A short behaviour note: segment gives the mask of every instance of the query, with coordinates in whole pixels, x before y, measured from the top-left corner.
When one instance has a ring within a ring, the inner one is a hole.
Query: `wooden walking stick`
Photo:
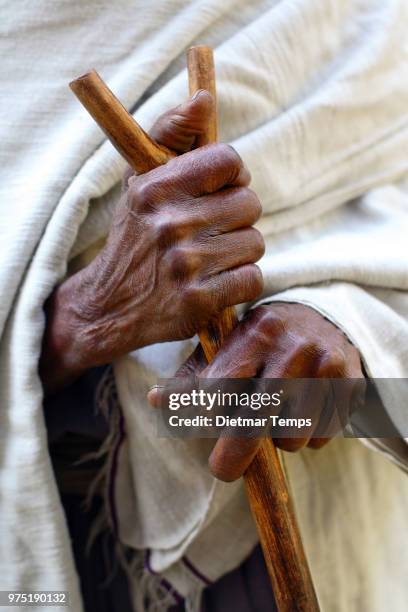
[[[244,476],[248,498],[257,527],[277,606],[279,612],[317,612],[319,608],[284,475],[273,441],[267,437]],[[70,87],[113,144],[137,173],[144,173],[164,163],[174,156],[173,152],[155,143],[128,113],[94,70],[71,83]],[[212,49],[199,45],[188,50],[189,89],[191,94],[200,89],[208,89],[216,102],[215,76]],[[206,357],[209,362],[213,359],[223,342],[237,324],[237,317],[234,308],[227,308],[216,322],[198,334]],[[217,141],[216,106],[207,131],[197,144],[200,146]]]
[[[282,468],[274,443],[270,438],[265,438],[261,447],[244,475],[246,489],[252,513],[256,523],[275,598],[279,612],[317,612],[318,605],[300,535]],[[191,96],[199,89],[208,89],[216,102],[215,72],[212,48],[199,46],[190,48],[187,55],[188,60],[189,86]],[[225,339],[232,331],[238,321],[235,308],[227,308],[211,327],[199,334],[204,353],[210,363]],[[216,105],[207,132],[198,145],[213,143],[217,141],[217,126]]]

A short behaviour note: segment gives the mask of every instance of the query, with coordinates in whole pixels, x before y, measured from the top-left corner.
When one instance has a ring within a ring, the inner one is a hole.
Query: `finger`
[[[212,96],[207,90],[199,90],[194,96],[175,108],[167,112],[158,119],[150,130],[150,136],[160,144],[165,146],[179,153],[184,153],[188,151],[193,147],[197,137],[205,133],[210,119],[214,103]]]
[[[209,457],[209,467],[212,474],[218,479],[227,482],[231,482],[241,477],[245,472],[254,458],[263,439],[262,437],[254,438],[249,437],[235,438],[222,436],[218,440]]]
[[[231,270],[226,271],[210,277],[206,280],[201,282],[200,289],[204,296],[208,307],[212,305],[216,312],[220,312],[227,307],[255,300],[261,294],[263,287],[263,281],[262,274],[259,268],[256,264],[246,264]]]
[[[181,378],[187,376],[195,376],[208,365],[207,361],[204,354],[201,344],[198,344],[196,348],[184,363],[179,367],[174,376],[176,378]]]
[[[271,353],[262,373],[262,377],[266,379],[282,378],[305,379],[314,377],[319,364],[319,351],[317,345],[310,343],[306,343],[290,348],[283,347],[279,350]],[[308,388],[309,394],[299,394],[301,380],[295,384],[294,392],[288,398],[280,416],[284,418],[304,418],[311,409],[313,422],[317,425],[319,421],[319,416],[322,409],[322,395],[317,385],[314,389],[304,381],[304,393]],[[274,437],[275,444],[278,448],[291,452],[295,452],[306,446],[314,430],[304,426],[294,438],[292,430],[287,430],[292,433],[285,438],[285,429],[280,431],[280,437]]]
[[[179,368],[174,375],[174,378],[188,378],[190,379],[198,374],[203,369],[207,366],[207,363],[201,344],[198,345],[193,352],[188,358]],[[163,406],[164,402],[164,398],[168,396],[170,390],[162,385],[154,385],[149,391],[147,395],[147,400],[153,408],[159,408]]]
[[[286,386],[285,389],[285,399],[281,412],[279,416],[287,422],[288,419],[295,419],[296,426],[289,425],[278,428],[279,436],[274,435],[274,430],[271,432],[276,446],[281,449],[290,452],[295,452],[306,446],[312,437],[319,423],[321,413],[325,404],[325,400],[327,392],[327,386],[324,381],[313,379],[298,380],[292,382],[291,392],[286,400]]]
[[[234,187],[222,189],[222,191],[204,196],[195,201],[194,210],[189,206],[189,216],[193,215],[197,220],[197,225],[200,229],[200,235],[204,236],[221,234],[245,227],[251,226],[258,221],[262,212],[262,208],[259,200],[255,192],[246,187]]]
[[[198,249],[198,253],[202,263],[202,270],[203,276],[210,276],[247,264],[251,264],[257,261],[264,255],[265,245],[263,238],[259,231],[253,228],[245,228],[219,236],[209,238],[202,243]]]
[[[346,374],[346,354],[342,347],[336,345],[330,347],[321,353],[320,358],[318,372],[318,376],[321,378],[343,378]]]
[[[210,364],[199,374],[199,378],[218,379],[228,378],[232,379],[243,378],[252,378],[256,377],[258,370],[263,366],[262,355],[256,349],[256,342],[250,334],[250,329],[251,325],[250,321],[242,321],[225,341],[223,345]]]
[[[344,351],[339,346],[333,346],[322,355],[317,374],[321,382],[326,379],[328,386],[325,402],[314,436],[317,442],[310,444],[311,448],[320,448],[323,444],[323,440],[329,440],[345,428],[348,422],[355,402],[359,402],[365,389],[365,381],[363,376],[354,378],[348,377],[347,371],[357,376],[358,371],[350,367]]]
[[[177,395],[178,397],[183,396],[191,396],[192,391],[196,388],[196,377],[193,375],[188,375],[181,377],[174,377],[170,379],[166,379],[163,383],[152,387],[147,394],[147,398],[152,408],[159,408],[165,410],[172,410],[172,396]],[[188,404],[183,404],[184,409]]]
[[[280,350],[271,351],[269,357],[262,374],[263,378],[311,378],[315,376],[319,363],[319,351],[318,346],[312,343],[297,344],[293,347],[287,347],[283,345]]]
[[[346,378],[338,379],[330,379],[330,394],[328,395],[325,407],[321,415],[318,427],[316,431],[316,437],[320,438],[331,438],[339,433],[344,431],[349,422],[354,409],[356,408],[355,403],[360,400],[362,389],[359,384],[360,379],[352,379]]]
[[[247,186],[250,181],[250,175],[238,153],[231,146],[224,144],[213,144],[204,146],[183,155],[173,158],[164,165],[154,169],[143,175],[130,178],[128,182],[134,204],[138,207],[157,205],[177,202],[178,207],[183,205],[183,196],[197,198],[201,196],[215,192],[227,186]]]
[[[160,217],[162,221],[162,229],[165,225],[169,230],[173,227],[173,239],[169,242],[176,242],[179,236],[194,235],[196,239],[203,242],[210,238],[217,236],[239,229],[252,226],[259,219],[262,209],[258,198],[254,192],[246,187],[234,187],[224,189],[216,193],[197,198],[192,206],[190,200],[179,200],[176,211],[167,209],[164,203],[160,208]]]
[[[206,131],[211,115],[214,102],[210,93],[205,90],[199,90],[193,97],[188,99],[187,101],[162,115],[154,124],[150,131],[150,135],[157,143],[165,146],[179,153],[184,153],[192,149],[196,138]],[[122,183],[122,191],[125,191],[128,187],[129,178],[135,174],[134,170],[129,165],[124,172]]]

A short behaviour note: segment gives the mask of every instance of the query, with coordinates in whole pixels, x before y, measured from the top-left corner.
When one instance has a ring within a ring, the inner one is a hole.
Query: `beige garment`
[[[405,532],[408,495],[405,474],[380,456],[365,448],[357,440],[343,439],[332,442],[318,452],[309,449],[296,455],[285,453],[284,460],[291,485],[292,498],[295,502],[300,529],[323,611],[336,612],[383,611],[388,609],[404,611],[407,604],[407,591],[404,585],[408,568],[405,551]]]

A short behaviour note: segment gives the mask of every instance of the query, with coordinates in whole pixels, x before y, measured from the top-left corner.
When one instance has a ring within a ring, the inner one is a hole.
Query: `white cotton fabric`
[[[0,583],[2,589],[68,589],[72,610],[80,611],[82,604],[66,526],[49,459],[42,410],[42,391],[37,369],[44,324],[42,304],[66,271],[68,262],[106,234],[124,163],[67,89],[67,82],[94,66],[146,129],[158,115],[186,97],[185,48],[200,41],[215,46],[222,140],[232,141],[249,167],[265,213],[259,224],[269,247],[261,265],[265,275],[265,297],[309,303],[342,327],[360,350],[372,376],[407,377],[407,360],[408,92],[407,3],[403,0],[200,0],[65,2],[40,1],[1,4],[1,129],[0,390]],[[183,555],[211,580],[240,563],[257,539],[240,483],[224,485],[208,476],[206,443],[160,441],[152,430],[144,393],[158,377],[172,373],[192,345],[188,342],[147,348],[114,364],[128,435],[121,449],[116,494],[121,539],[127,545],[151,550],[151,562],[183,595],[192,596],[203,585],[182,562]],[[304,452],[284,458],[322,610],[332,612],[405,610],[408,545],[405,540],[408,485],[403,471],[353,441],[337,441],[318,453]],[[378,441],[377,447],[400,465],[407,465],[405,442],[398,444]],[[401,424],[405,424],[404,397],[383,396],[386,409]]]

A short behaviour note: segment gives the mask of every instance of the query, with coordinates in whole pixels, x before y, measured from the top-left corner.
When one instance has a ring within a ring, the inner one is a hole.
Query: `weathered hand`
[[[228,145],[219,144],[201,148],[175,158],[165,165],[142,176],[126,176],[127,188],[115,211],[106,245],[90,265],[64,282],[55,292],[48,306],[48,322],[42,361],[42,371],[54,370],[53,383],[57,385],[90,367],[107,363],[128,352],[152,343],[188,338],[202,328],[224,308],[256,298],[262,289],[262,275],[255,263],[264,253],[264,242],[259,232],[251,226],[259,217],[261,210],[258,198],[248,187],[250,176],[237,153]],[[152,131],[154,137],[166,145],[174,141],[179,152],[193,145],[195,137],[206,124],[211,97],[203,92],[198,97],[161,118]]]
[[[297,438],[275,438],[275,445],[287,451],[296,451],[307,445],[313,448],[319,448],[328,442],[333,432],[327,437],[315,437],[326,430],[332,420],[333,412],[339,409],[335,402],[342,403],[341,412],[347,415],[364,392],[365,384],[358,351],[338,328],[313,309],[300,304],[284,303],[274,303],[259,307],[249,312],[227,340],[211,364],[207,366],[200,345],[176,375],[180,377],[195,374],[201,379],[274,378],[322,378],[326,379],[341,378],[349,379],[334,402],[330,403],[325,392],[313,397],[313,429],[301,429]],[[235,480],[243,474],[253,458],[261,442],[261,438],[225,436],[219,438],[209,458],[210,469],[217,478],[227,481]],[[288,418],[299,416],[300,404],[290,404],[281,416]],[[163,392],[153,388],[148,397],[152,404],[158,406]]]

